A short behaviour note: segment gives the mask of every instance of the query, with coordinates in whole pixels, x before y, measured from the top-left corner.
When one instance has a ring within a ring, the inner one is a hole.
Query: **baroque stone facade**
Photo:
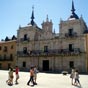
[[[47,15],[46,21],[42,23],[42,28],[39,28],[35,22],[34,21],[34,9],[32,12],[31,21],[27,26],[23,27],[20,26],[18,30],[17,31],[17,63],[21,70],[27,70],[32,66],[36,65],[40,71],[55,71],[59,72],[64,70],[69,71],[73,68],[75,67],[76,68],[81,72],[87,72],[88,70],[87,50],[87,46],[86,44],[87,40],[84,33],[86,32],[87,28],[87,27],[82,17],[79,18],[76,14],[75,11],[74,7],[74,3],[72,1],[72,13],[70,17],[65,21],[61,20],[59,26],[59,33],[57,33],[53,32],[53,25],[52,20],[49,20]]]

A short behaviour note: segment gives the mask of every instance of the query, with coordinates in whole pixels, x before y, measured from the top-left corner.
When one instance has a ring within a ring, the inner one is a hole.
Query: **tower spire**
[[[47,13],[46,21],[48,22],[49,20],[48,15]]]
[[[31,20],[31,24],[33,27],[34,23],[34,6],[32,6],[32,11]]]
[[[72,10],[71,10],[73,14],[75,11],[74,4],[73,0],[72,1]]]
[[[78,15],[75,13],[75,9],[73,0],[72,1],[72,7],[71,11],[72,13],[70,17],[69,16],[69,20],[75,19],[79,19]]]

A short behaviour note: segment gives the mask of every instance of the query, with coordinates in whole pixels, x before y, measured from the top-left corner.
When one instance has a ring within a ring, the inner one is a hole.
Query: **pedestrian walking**
[[[74,81],[75,69],[72,69],[70,76],[71,80],[71,84],[74,85],[74,82],[72,81]]]
[[[37,85],[37,81],[36,83],[37,77],[37,73],[40,71],[38,71],[36,66],[34,66],[34,81],[35,85]]]
[[[30,78],[28,82],[27,83],[28,86],[30,83],[31,81],[33,85],[31,86],[34,86],[35,85],[33,77],[34,77],[34,67],[31,67],[30,72]]]
[[[17,65],[15,69],[16,81],[15,79],[15,84],[18,84],[19,74],[19,69]]]
[[[9,75],[11,68],[12,67],[9,67],[8,76],[8,80],[6,80],[6,83],[9,84],[10,78],[10,73]]]
[[[9,73],[9,79],[5,82],[9,85],[13,85],[13,77],[14,79],[13,72],[13,68],[11,67],[10,66],[9,71],[8,75]]]
[[[81,86],[79,79],[79,75],[78,70],[76,70],[74,76],[75,81],[74,84],[76,86],[80,85]]]

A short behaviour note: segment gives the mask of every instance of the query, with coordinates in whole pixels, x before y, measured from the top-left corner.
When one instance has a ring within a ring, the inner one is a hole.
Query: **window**
[[[74,51],[73,46],[73,44],[69,44],[69,51]]]
[[[2,56],[0,54],[0,60],[2,60]]]
[[[48,52],[48,46],[44,46],[44,52]]]
[[[13,54],[10,54],[10,60],[14,59],[13,58]]]
[[[7,52],[7,46],[4,47],[4,52]]]
[[[11,45],[11,49],[13,49],[13,45]]]
[[[4,55],[4,60],[6,60],[6,55]]]
[[[24,37],[24,41],[27,40],[27,34],[25,34]]]
[[[0,51],[2,49],[1,45],[0,47]]]
[[[27,47],[24,47],[23,49],[23,53],[26,54],[27,54]]]
[[[73,29],[70,29],[68,30],[69,36],[72,36],[73,32]]]
[[[26,67],[26,62],[23,62],[23,67]]]

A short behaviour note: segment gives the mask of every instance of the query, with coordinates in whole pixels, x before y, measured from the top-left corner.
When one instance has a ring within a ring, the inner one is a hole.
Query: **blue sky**
[[[35,21],[38,26],[41,27],[42,22],[46,20],[47,13],[50,20],[51,19],[52,19],[53,25],[53,30],[54,28],[56,32],[59,32],[59,28],[60,18],[64,19],[62,20],[67,20],[68,18],[71,14],[71,10],[72,0],[0,0],[0,40],[3,39],[5,39],[6,36],[11,37],[13,36],[11,35],[17,35],[17,30],[19,27],[19,25],[24,26],[26,26],[30,21],[30,19],[32,11],[32,7],[34,4],[34,11]],[[88,0],[73,0],[74,2],[74,4],[76,11],[75,11],[78,16],[80,17],[82,14],[84,21],[85,19],[85,21],[88,26],[88,7],[87,3],[88,5]]]

